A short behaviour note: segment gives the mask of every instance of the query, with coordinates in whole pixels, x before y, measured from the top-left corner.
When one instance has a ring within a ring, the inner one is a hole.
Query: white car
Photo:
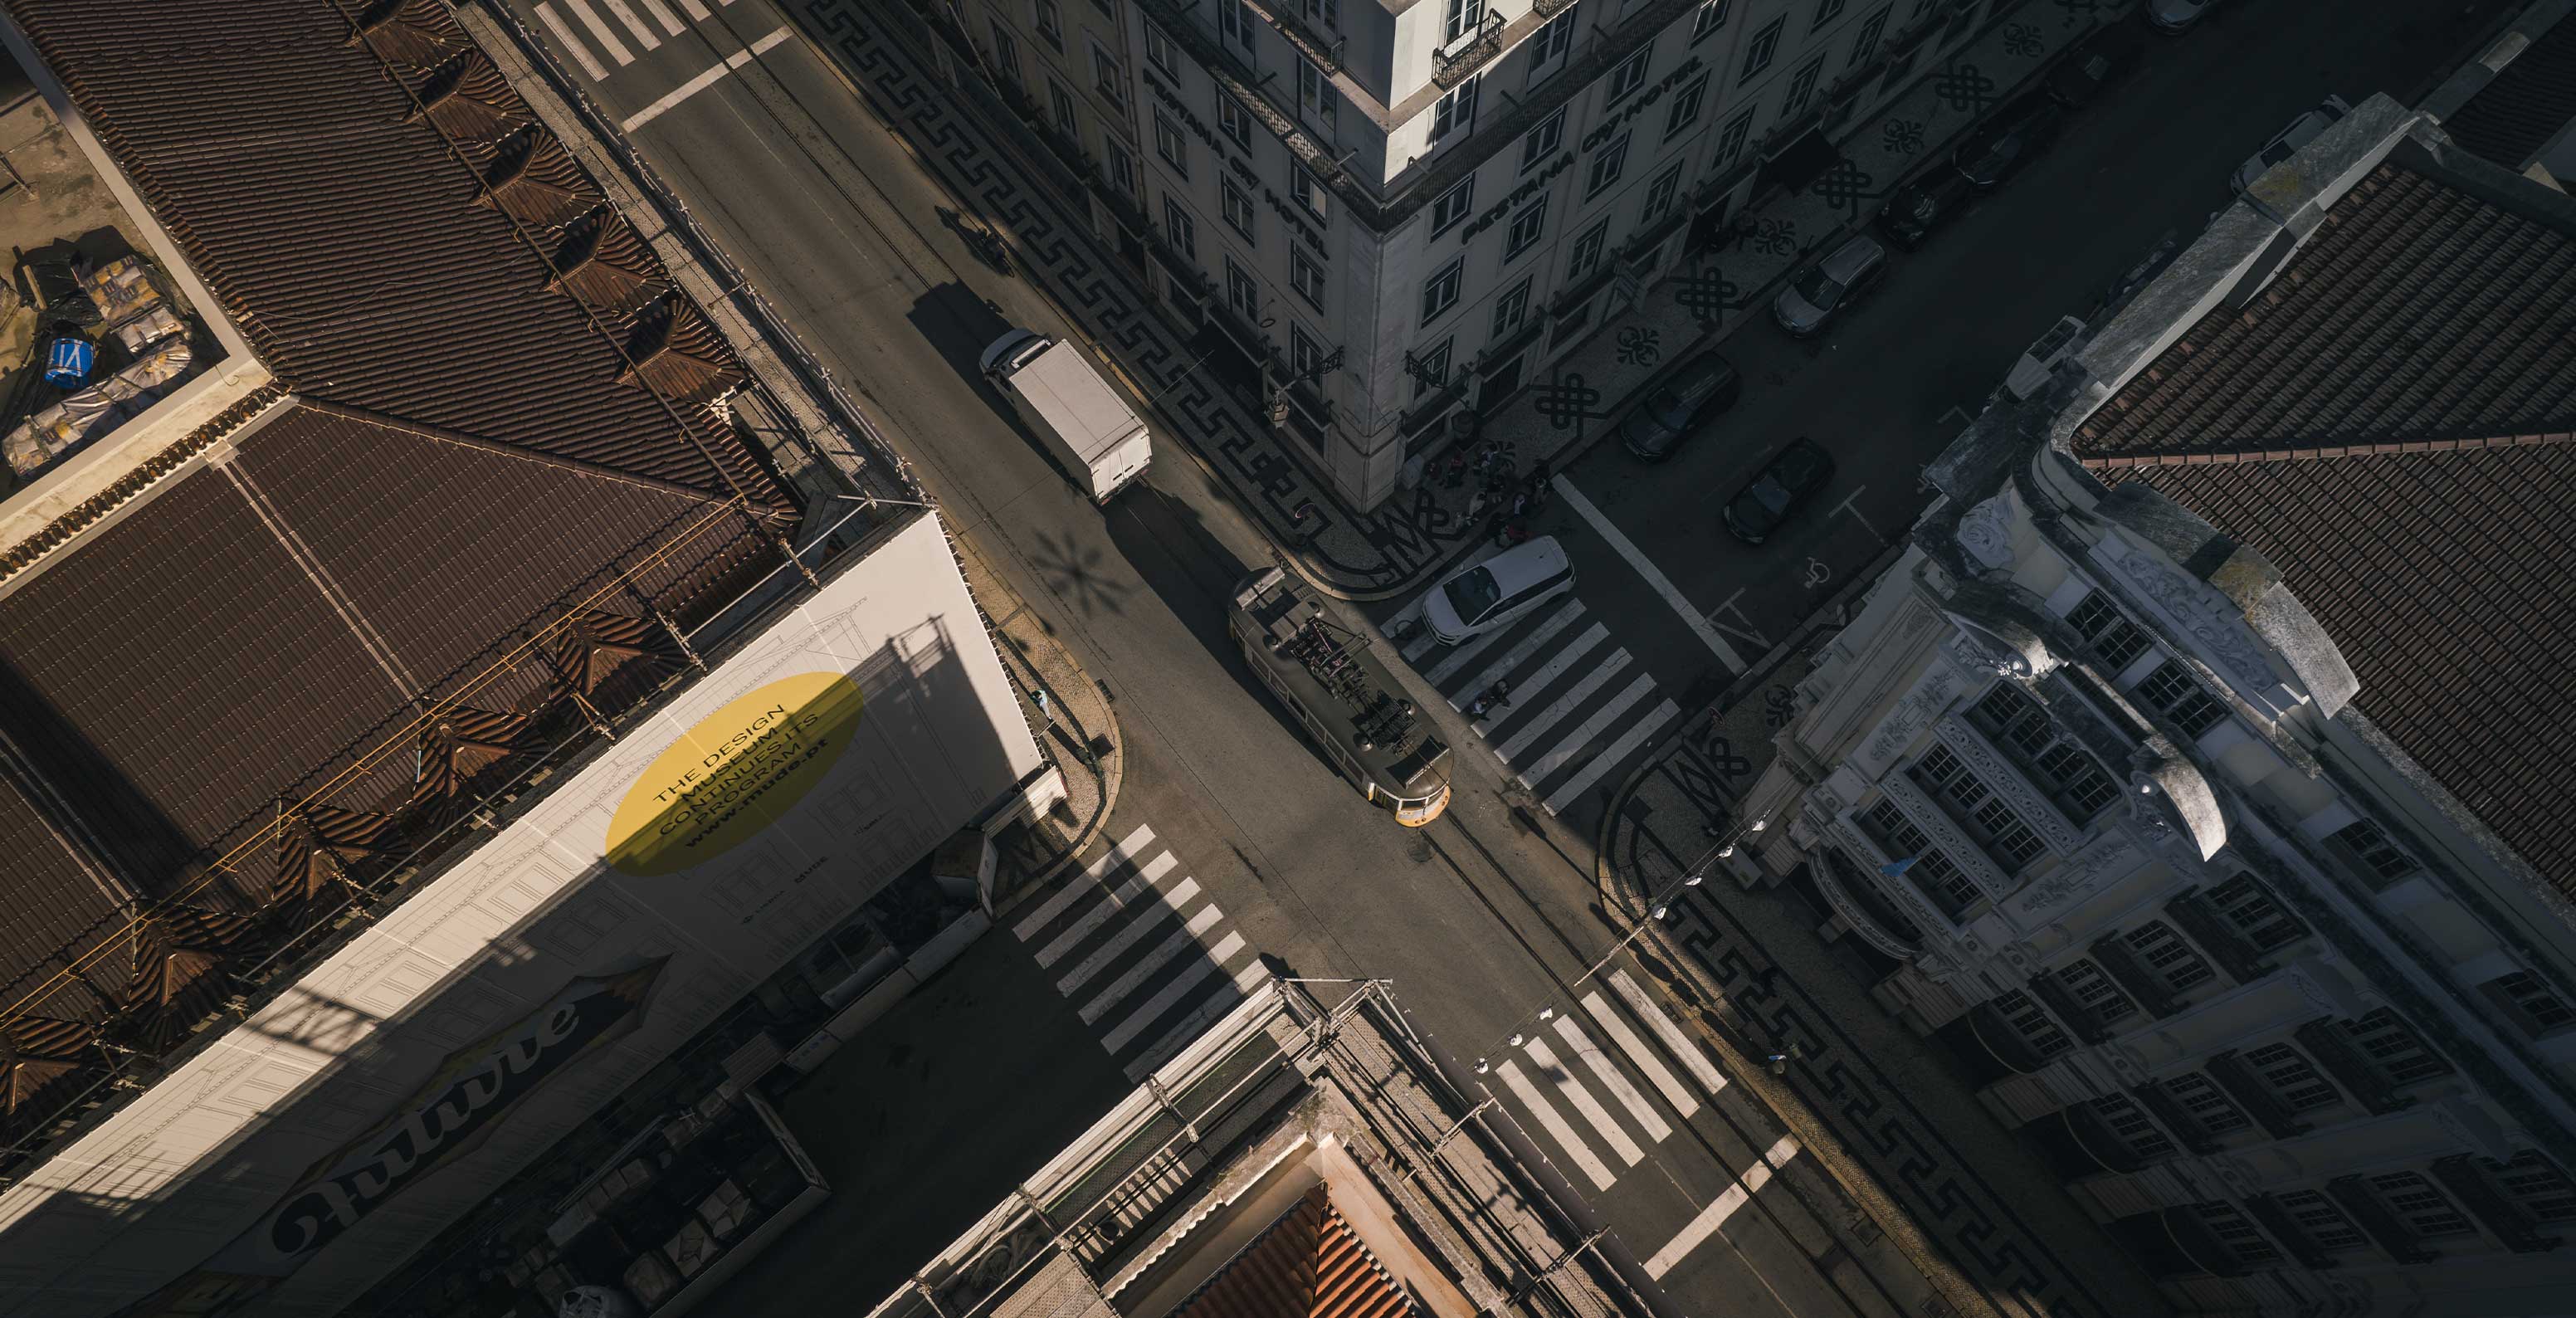
[[[1426,594],[1424,622],[1437,640],[1451,646],[1526,616],[1545,601],[1573,589],[1574,577],[1561,543],[1553,536],[1541,536],[1451,574]]]
[[[2150,0],[2145,8],[2146,19],[2154,27],[2169,34],[2179,34],[2197,23],[2219,0]]]
[[[2235,190],[2241,194],[2248,192],[2261,177],[2321,135],[2336,122],[2352,111],[2350,105],[2338,96],[2329,96],[2326,100],[2294,120],[2237,170],[2232,180]]]

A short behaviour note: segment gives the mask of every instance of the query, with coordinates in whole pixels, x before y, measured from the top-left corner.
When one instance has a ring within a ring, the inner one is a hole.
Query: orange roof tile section
[[[1412,1299],[1392,1280],[1339,1214],[1324,1186],[1318,1185],[1242,1252],[1180,1310],[1179,1318],[1407,1318],[1416,1311]]]

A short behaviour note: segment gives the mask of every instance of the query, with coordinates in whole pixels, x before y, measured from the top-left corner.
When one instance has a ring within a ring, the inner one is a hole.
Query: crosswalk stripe
[[[1422,676],[1437,688],[1479,654],[1499,640],[1510,628],[1498,627],[1468,639],[1457,647],[1438,664]]]
[[[1177,864],[1177,859],[1169,852],[1162,852],[1128,880],[1109,892],[1107,897],[1037,953],[1035,958],[1039,966],[1048,967],[1089,937]],[[1176,893],[1157,903],[1167,909],[1178,907],[1181,897]]]
[[[1554,1023],[1555,1029],[1575,1053],[1582,1058],[1604,1087],[1609,1090],[1652,1141],[1659,1143],[1671,1136],[1672,1129],[1611,1060],[1606,1052],[1596,1045],[1572,1016],[1560,1016]]]
[[[682,9],[692,22],[701,21],[711,17],[711,13],[700,0],[678,0]]]
[[[535,6],[536,17],[552,32],[558,43],[568,51],[594,81],[604,80],[609,72],[577,37],[550,4],[540,3]]]
[[[1610,978],[1614,989],[1713,1097],[1729,1083],[1703,1053],[1651,999],[1624,968],[1613,972]]]
[[[672,36],[679,36],[686,32],[687,28],[662,0],[640,0],[648,14],[661,24],[667,33]]]
[[[1699,1107],[1696,1098],[1670,1071],[1661,1060],[1598,993],[1586,994],[1582,1002],[1585,1009],[1684,1119],[1693,1115]]]
[[[1058,982],[1059,993],[1069,997],[1101,970],[1157,929],[1164,920],[1177,916],[1200,891],[1194,878],[1187,878],[1159,900],[1149,903],[1124,927],[1108,941],[1089,954]],[[1041,958],[1041,966],[1051,964],[1050,959]]]
[[[1230,932],[1224,940],[1191,965],[1103,1038],[1104,1047],[1113,1054],[1121,1052],[1134,1037],[1210,976],[1221,972],[1221,963],[1245,945],[1240,932]]]
[[[1798,1152],[1794,1137],[1783,1136],[1753,1165],[1677,1233],[1675,1237],[1644,1264],[1650,1277],[1659,1280],[1685,1257],[1719,1230],[1725,1220],[1741,1207],[1772,1178],[1774,1169],[1785,1165]]]
[[[608,10],[630,30],[639,45],[648,51],[657,49],[662,40],[624,0],[601,0]]]
[[[1544,643],[1584,614],[1585,608],[1579,599],[1568,596],[1564,604],[1502,656],[1461,687],[1461,694],[1448,699],[1452,709],[1460,709],[1477,694],[1528,660]]]
[[[1535,790],[1535,786],[1582,751],[1591,740],[1649,692],[1654,684],[1650,675],[1641,673],[1607,704],[1599,708],[1572,732],[1559,739],[1556,745],[1517,775],[1522,786]]]
[[[1569,715],[1612,677],[1625,669],[1632,658],[1628,651],[1621,649],[1614,652],[1501,745],[1494,748],[1497,758],[1506,764],[1512,763],[1544,733]]]
[[[1588,789],[1604,774],[1622,761],[1679,714],[1679,707],[1667,697],[1642,719],[1632,725],[1544,801],[1543,805],[1551,815],[1559,813]]]
[[[620,66],[632,63],[633,57],[616,35],[585,0],[564,0],[574,14],[590,32],[603,51]]]
[[[1141,826],[1086,868],[1081,879],[1067,884],[1014,927],[1015,936],[1024,943],[1099,885],[1100,876],[1149,845],[1154,836],[1150,826]]]
[[[1269,973],[1267,967],[1256,958],[1234,975],[1229,985],[1223,986],[1197,1009],[1177,1023],[1124,1068],[1130,1083],[1139,1083],[1149,1073],[1171,1058],[1218,1019],[1252,994]]]
[[[1534,697],[1546,693],[1564,672],[1584,658],[1608,637],[1607,626],[1596,620],[1585,630],[1555,652],[1542,667],[1515,683],[1514,690],[1524,696]],[[1490,722],[1500,722],[1502,717],[1498,717]]]
[[[1549,1082],[1595,1129],[1612,1151],[1628,1166],[1634,1166],[1643,1160],[1644,1152],[1591,1093],[1561,1062],[1543,1039],[1532,1037],[1525,1050]]]
[[[1086,1025],[1094,1023],[1120,1001],[1185,951],[1198,948],[1197,937],[1223,919],[1220,909],[1211,903],[1193,915],[1185,924],[1104,989],[1077,1013]]]
[[[1599,1190],[1607,1191],[1615,1182],[1615,1177],[1522,1071],[1515,1061],[1506,1060],[1494,1068],[1507,1085]]]

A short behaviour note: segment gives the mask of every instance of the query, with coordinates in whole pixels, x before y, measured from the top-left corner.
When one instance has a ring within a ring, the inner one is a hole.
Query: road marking
[[[1545,693],[1567,669],[1588,654],[1608,636],[1607,627],[1597,620],[1585,631],[1553,655],[1546,664],[1519,684],[1517,690],[1533,693]],[[1489,735],[1487,725],[1500,723],[1505,715],[1496,714],[1477,727],[1478,735]]]
[[[647,13],[660,23],[669,35],[678,36],[686,32],[687,28],[662,0],[640,0]]]
[[[1187,950],[1203,950],[1197,942],[1198,936],[1222,921],[1222,912],[1212,903],[1198,912],[1178,930],[1147,954],[1077,1012],[1086,1025],[1095,1023],[1120,1001]]]
[[[1633,681],[1568,735],[1519,775],[1521,786],[1535,790],[1537,783],[1569,761],[1587,743],[1631,706],[1644,698],[1654,685],[1650,675],[1640,672]]]
[[[640,45],[647,51],[656,50],[661,43],[660,38],[633,10],[624,0],[600,0],[630,31]]]
[[[1888,544],[1886,537],[1875,530],[1866,519],[1862,518],[1857,510],[1853,505],[1866,488],[1865,484],[1856,487],[1834,511],[1847,514],[1867,532],[1883,546]]]
[[[1195,1011],[1180,1021],[1124,1068],[1130,1083],[1141,1083],[1146,1076],[1177,1054],[1218,1019],[1252,994],[1268,975],[1268,969],[1257,958],[1235,974],[1229,987],[1213,995]]]
[[[1608,771],[1679,715],[1679,706],[1667,697],[1642,720],[1632,725],[1541,804],[1552,815],[1558,814]]]
[[[1232,932],[1220,944],[1194,963],[1123,1022],[1103,1038],[1104,1046],[1113,1054],[1122,1050],[1139,1033],[1196,987],[1199,982],[1221,971],[1221,963],[1243,947],[1245,941],[1239,932]]]
[[[575,15],[591,33],[604,52],[620,66],[632,63],[633,57],[616,35],[585,0],[565,0]]]
[[[1109,892],[1107,898],[1036,954],[1037,964],[1042,967],[1050,966],[1122,910],[1149,885],[1156,882],[1179,863],[1169,850],[1160,853],[1133,877]],[[1163,900],[1163,905],[1172,906],[1184,899],[1177,891]],[[1184,886],[1195,892],[1194,881],[1186,880]]]
[[[1709,625],[1719,631],[1767,650],[1771,643],[1766,633],[1753,627],[1738,602],[1748,589],[1740,587],[1706,616]],[[1732,615],[1732,623],[1718,621],[1719,615]]]
[[[1610,978],[1614,989],[1713,1097],[1729,1083],[1725,1078],[1675,1023],[1660,1010],[1624,968],[1613,972]]]
[[[1660,1280],[1687,1255],[1719,1230],[1725,1220],[1741,1207],[1772,1178],[1773,1169],[1784,1166],[1798,1152],[1794,1137],[1783,1136],[1756,1163],[1698,1214],[1678,1234],[1644,1264],[1649,1277]]]
[[[1580,600],[1569,595],[1564,606],[1549,617],[1498,660],[1488,666],[1462,688],[1462,694],[1449,700],[1452,709],[1462,709],[1479,693],[1529,659],[1544,643],[1585,613],[1584,607]]]
[[[579,40],[550,4],[540,3],[535,6],[536,15],[555,37],[558,43],[568,51],[594,81],[604,80],[609,72],[590,52],[587,46]]]
[[[1630,662],[1631,655],[1623,648],[1615,651],[1504,743],[1493,750],[1502,763],[1510,764],[1544,732],[1562,720]]]
[[[1507,1085],[1594,1184],[1598,1190],[1608,1190],[1615,1182],[1615,1177],[1608,1168],[1583,1142],[1574,1130],[1523,1072],[1515,1061],[1506,1060],[1494,1068]]]
[[[1553,1026],[1574,1052],[1582,1058],[1605,1088],[1609,1090],[1652,1141],[1659,1143],[1671,1136],[1672,1129],[1628,1079],[1619,1071],[1606,1052],[1593,1042],[1571,1015],[1557,1018]]]
[[[1604,514],[1579,492],[1566,475],[1555,475],[1552,484],[1565,496],[1569,505],[1607,542],[1625,558],[1647,584],[1660,594],[1690,629],[1732,673],[1742,673],[1749,665],[1707,622],[1688,600]]]
[[[791,31],[783,26],[752,43],[748,48],[735,52],[624,120],[620,127],[631,131],[652,120],[788,39]]]
[[[689,17],[691,21],[702,21],[711,17],[711,13],[700,0],[679,0],[682,9]]]
[[[1421,675],[1437,688],[1473,658],[1498,640],[1509,628],[1499,626],[1467,639],[1431,670]]]
[[[1532,1037],[1525,1048],[1529,1055],[1542,1069],[1543,1075],[1601,1134],[1604,1140],[1626,1165],[1634,1166],[1643,1160],[1644,1151],[1612,1117],[1608,1111],[1561,1061],[1543,1038]]]
[[[1583,997],[1582,1004],[1587,1011],[1683,1118],[1692,1116],[1698,1108],[1697,1099],[1670,1071],[1661,1060],[1596,991]]]
[[[1153,841],[1154,835],[1150,826],[1140,825],[1135,831],[1086,868],[1081,881],[1069,883],[1014,927],[1015,936],[1025,943],[1099,883],[1101,875],[1132,857]]]
[[[1145,908],[1106,943],[1088,955],[1057,983],[1060,994],[1069,997],[1093,976],[1152,932],[1165,920],[1179,914],[1200,891],[1193,878],[1185,878],[1172,892]],[[1067,936],[1049,949],[1059,957],[1081,941],[1069,931]],[[1104,902],[1096,911],[1109,912],[1118,909]],[[1051,965],[1055,957],[1041,957],[1041,967]],[[1097,928],[1097,923],[1082,931],[1086,935]]]

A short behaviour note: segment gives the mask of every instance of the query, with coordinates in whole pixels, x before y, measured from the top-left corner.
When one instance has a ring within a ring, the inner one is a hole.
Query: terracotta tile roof
[[[1181,1308],[1176,1318],[1398,1318],[1413,1312],[1413,1301],[1386,1273],[1341,1217],[1323,1185],[1318,1185],[1234,1259]]]
[[[2516,172],[2576,117],[2576,16],[2561,17],[2440,124],[2445,131],[2467,150]]]
[[[2544,875],[2576,894],[2576,820],[2562,806],[2576,795],[2576,723],[2535,713],[2576,709],[2576,619],[2565,568],[2576,556],[2576,328],[2576,227],[2514,209],[2406,165],[2384,164],[2328,213],[2327,225],[2245,312],[2215,310],[2078,428],[2073,452],[2109,481],[2142,480],[2270,559],[2339,645],[2359,681],[2358,707]]]

